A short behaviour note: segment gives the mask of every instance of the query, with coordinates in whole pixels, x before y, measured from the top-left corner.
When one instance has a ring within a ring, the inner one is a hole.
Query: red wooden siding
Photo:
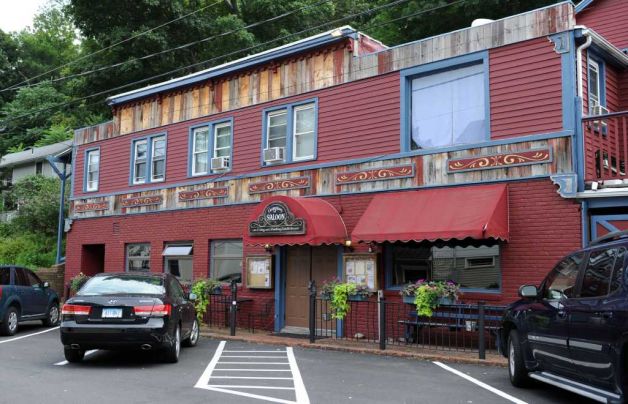
[[[262,136],[263,110],[269,107],[311,98],[318,97],[319,108],[318,121],[318,162],[341,160],[398,152],[400,124],[399,113],[399,73],[392,73],[294,97],[170,125],[81,146],[77,155],[75,168],[77,175],[74,187],[75,195],[82,195],[83,159],[84,149],[101,146],[101,158],[99,194],[129,189],[130,152],[132,139],[151,134],[167,132],[167,152],[166,185],[187,180],[189,126],[228,117],[234,118],[234,142],[232,171],[228,175],[248,173],[260,170],[260,160]],[[273,167],[277,169],[312,164],[311,161]],[[143,186],[132,186],[133,190],[154,185],[148,184]]]
[[[628,17],[628,1],[624,0],[596,0],[581,12],[576,15],[578,25],[584,25],[592,29],[603,36],[614,45],[620,49],[628,48],[628,29],[626,29]]]
[[[553,51],[553,45],[545,37],[508,46],[489,50],[490,73],[491,138],[499,139],[521,135],[559,131],[562,125],[561,57]]]
[[[621,111],[628,110],[628,70],[619,73],[618,77],[619,87],[619,107]]]

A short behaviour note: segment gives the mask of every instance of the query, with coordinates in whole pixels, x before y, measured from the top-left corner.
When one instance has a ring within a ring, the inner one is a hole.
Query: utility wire
[[[297,8],[276,16],[260,21],[252,23],[246,26],[208,37],[171,48],[167,49],[143,56],[134,58],[121,62],[70,75],[58,77],[57,79],[46,80],[36,83],[10,87],[0,90],[0,93],[8,91],[14,91],[21,88],[30,87],[44,83],[53,83],[67,80],[72,78],[85,76],[125,65],[134,62],[146,60],[163,54],[184,49],[194,45],[207,42],[211,40],[229,35],[240,31],[244,31],[267,23],[279,20],[294,14],[308,9],[317,7],[333,0],[323,0],[313,4]]]
[[[409,1],[411,0],[398,0],[393,2],[331,21],[291,34],[286,35],[263,43],[246,48],[241,49],[225,54],[200,62],[182,67],[163,73],[96,93],[60,104],[29,112],[15,117],[11,117],[4,119],[4,123],[12,121],[38,113],[65,106],[91,98],[132,86],[136,84],[140,84],[154,79],[163,77],[167,75],[214,61],[218,59],[230,56],[264,46],[274,42],[282,40],[314,30],[349,19],[373,13],[382,9],[392,7]],[[458,1],[424,10],[407,16],[398,18],[397,20],[431,12],[440,9],[468,1],[469,0],[458,0]],[[393,20],[379,24],[379,26],[386,25],[393,22]]]
[[[18,88],[24,84],[30,81],[54,72],[71,65],[75,64],[80,61],[113,48],[127,42],[176,22],[207,9],[218,5],[223,2],[220,0],[177,18],[166,22],[158,26],[149,29],[117,42],[104,48],[98,50],[87,55],[85,55],[59,66],[45,72],[32,77],[1,90],[0,92]]]

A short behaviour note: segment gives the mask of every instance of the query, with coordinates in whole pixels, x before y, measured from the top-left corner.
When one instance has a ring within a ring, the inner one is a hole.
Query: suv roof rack
[[[628,238],[628,230],[623,230],[625,231],[617,231],[609,233],[590,242],[590,246],[593,246],[618,239],[624,238]]]

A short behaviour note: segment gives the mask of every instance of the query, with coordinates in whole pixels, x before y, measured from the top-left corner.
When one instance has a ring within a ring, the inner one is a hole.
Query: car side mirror
[[[196,301],[197,299],[197,295],[194,293],[189,293],[188,298],[188,300],[192,301]]]
[[[49,282],[45,281],[44,283],[43,281],[43,288],[49,288],[50,286]]]
[[[538,290],[536,286],[532,285],[524,285],[519,288],[519,296],[523,298],[534,298],[538,297]]]

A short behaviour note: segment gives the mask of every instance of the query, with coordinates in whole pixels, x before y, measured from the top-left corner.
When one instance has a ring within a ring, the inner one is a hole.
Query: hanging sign
[[[298,235],[305,234],[305,221],[301,218],[296,218],[292,212],[288,208],[286,204],[282,202],[271,202],[264,210],[257,220],[249,224],[249,232],[250,236],[285,235]]]

